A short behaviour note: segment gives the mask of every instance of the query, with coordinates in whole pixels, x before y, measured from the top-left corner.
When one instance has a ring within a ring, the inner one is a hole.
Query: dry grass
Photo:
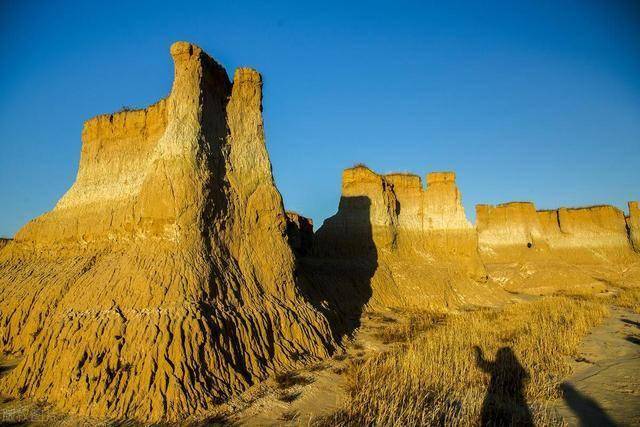
[[[276,375],[274,379],[276,383],[280,389],[286,389],[298,385],[304,386],[310,384],[315,380],[313,378],[302,376],[299,373],[292,371],[288,372],[282,373]]]
[[[629,309],[636,313],[640,314],[640,288],[626,288],[622,289],[619,293],[612,297],[612,304]]]
[[[574,356],[582,337],[607,315],[606,305],[598,302],[578,300],[566,297],[551,297],[534,302],[509,306],[500,311],[486,310],[450,316],[436,327],[430,327],[412,341],[389,352],[371,357],[363,363],[351,366],[346,372],[351,400],[342,409],[331,416],[317,421],[321,425],[477,425],[481,423],[483,403],[489,387],[505,389],[491,394],[496,408],[501,407],[511,415],[510,423],[521,424],[527,417],[527,406],[536,425],[556,424],[546,407],[548,402],[558,396],[559,381],[571,372],[565,356]],[[521,392],[525,404],[517,408],[513,397]],[[480,346],[486,360],[476,357],[474,346]],[[423,324],[432,325],[432,315],[427,313]],[[511,355],[494,364],[496,354]],[[481,371],[481,367],[493,366],[489,375]],[[407,335],[416,336],[411,330]]]
[[[279,400],[288,403],[290,403],[298,399],[302,393],[300,392],[283,392],[278,398]]]
[[[284,413],[283,413],[280,418],[280,420],[285,421],[294,421],[299,417],[300,413],[297,411],[289,411]]]
[[[307,371],[312,372],[316,372],[324,370],[330,367],[330,365],[326,363],[320,362],[318,363],[317,363],[308,367],[307,370]]]
[[[442,323],[445,319],[445,315],[441,313],[426,311],[413,310],[406,312],[406,320],[384,328],[379,331],[376,335],[383,343],[387,344],[397,342],[407,342],[414,339],[420,334]]]
[[[598,302],[612,305],[628,309],[636,313],[640,314],[640,287],[631,287],[619,284],[617,284],[614,289],[616,289],[616,293],[607,295],[597,294],[595,295],[588,291],[573,290],[570,292],[559,292],[557,295],[565,296],[573,299],[585,301]]]

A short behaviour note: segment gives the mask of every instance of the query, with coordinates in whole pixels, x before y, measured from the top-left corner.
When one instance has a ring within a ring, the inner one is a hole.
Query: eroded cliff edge
[[[631,242],[627,230],[624,212],[612,206],[598,206],[579,208],[562,208],[555,210],[545,210],[537,211],[533,203],[525,202],[517,202],[495,206],[477,205],[477,224],[481,251],[490,259],[512,258],[514,251],[519,253],[521,257],[547,251],[566,252],[564,256],[572,256],[577,261],[602,253],[622,256],[632,250]]]
[[[343,304],[352,288],[366,307],[455,307],[491,304],[509,299],[502,291],[535,294],[562,292],[599,292],[614,284],[624,286],[640,284],[640,258],[637,254],[640,216],[636,202],[629,203],[629,216],[611,205],[538,211],[532,202],[513,202],[495,206],[477,205],[476,227],[466,219],[454,172],[433,172],[426,176],[426,188],[419,176],[406,173],[378,174],[362,165],[343,171],[342,192],[337,214],[326,220],[315,235],[314,250],[316,261],[303,261],[327,294],[336,293],[337,306]],[[346,281],[350,286],[323,287],[321,283],[340,283]]]
[[[195,45],[179,42],[170,47],[176,70],[170,95],[147,109],[100,116],[84,124],[82,152],[77,180],[52,211],[28,223],[0,253],[0,348],[6,353],[24,356],[18,366],[0,382],[5,393],[48,401],[64,411],[98,417],[138,419],[147,422],[178,419],[200,413],[275,371],[287,369],[301,362],[328,356],[335,342],[326,318],[301,294],[294,277],[294,258],[286,239],[286,217],[281,197],[274,184],[263,135],[261,77],[254,69],[237,69],[232,83],[223,68]]]
[[[471,304],[492,304],[505,298],[497,289],[492,289],[486,279],[486,272],[479,256],[475,229],[465,216],[454,174],[448,171],[427,174],[427,185],[424,189],[420,177],[412,174],[396,174],[380,175],[364,166],[357,166],[343,171],[341,196],[337,214],[326,220],[315,236],[314,249],[316,259],[323,259],[325,266],[315,263],[314,277],[326,282],[348,282],[349,286],[341,285],[338,293],[352,288],[368,307],[458,307]],[[338,306],[345,297],[337,296]]]
[[[606,205],[578,208],[561,208],[553,210],[537,210],[532,202],[513,202],[494,206],[480,204],[476,207],[479,250],[483,261],[493,276],[507,285],[510,290],[537,294],[578,289],[583,292],[604,290],[608,283],[640,283],[639,258],[634,249],[634,225],[633,201],[630,205],[630,218],[626,219],[624,213],[615,207]]]

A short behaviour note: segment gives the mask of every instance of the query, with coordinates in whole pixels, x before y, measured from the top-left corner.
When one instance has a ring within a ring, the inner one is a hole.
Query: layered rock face
[[[536,211],[533,203],[518,202],[494,206],[478,205],[476,210],[479,244],[483,257],[497,259],[503,256],[507,259],[516,257],[515,253],[522,257],[532,254],[551,251],[560,251],[569,252],[578,259],[580,255],[587,257],[596,253],[628,252],[630,248],[624,213],[611,206],[598,206],[582,208],[561,208],[557,210]]]
[[[485,205],[477,205],[476,210],[476,224],[480,250],[486,260],[487,256],[499,257],[502,252],[509,258],[521,258],[531,252],[536,250],[541,246],[547,246],[543,236],[541,221],[533,203],[525,202],[514,202],[495,206]]]
[[[427,186],[424,195],[424,217],[423,221],[425,230],[469,230],[474,228],[466,217],[462,203],[461,196],[456,184],[454,172],[434,172],[427,175]]]
[[[174,420],[199,413],[275,371],[289,368],[301,361],[328,356],[334,345],[328,322],[301,293],[294,278],[295,260],[286,238],[287,220],[280,194],[274,185],[263,133],[260,74],[250,69],[238,69],[231,83],[224,69],[196,46],[181,41],[170,47],[176,72],[170,96],[146,109],[101,116],[86,122],[82,134],[82,152],[77,180],[52,211],[28,223],[0,253],[0,350],[23,357],[18,366],[0,381],[3,392],[48,401],[64,411],[97,417],[132,418],[145,421]]]
[[[549,244],[551,249],[565,249],[582,248],[588,250],[599,250],[628,251],[630,248],[624,213],[615,207],[609,206],[597,206],[586,208],[559,208],[555,215],[557,219],[554,224],[553,232],[548,235]]]
[[[427,176],[427,188],[423,189],[420,177],[409,174],[380,175],[361,165],[344,171],[341,198],[337,214],[326,221],[316,234],[316,255],[359,264],[360,277],[352,279],[352,283],[361,285],[360,295],[371,294],[366,303],[372,306],[411,306],[418,307],[441,306],[457,306],[469,303],[484,303],[496,300],[493,292],[483,283],[486,273],[478,255],[475,229],[466,219],[453,173],[432,173]]]
[[[637,258],[633,253],[624,213],[611,206],[600,206],[536,211],[533,203],[517,202],[495,206],[477,205],[477,225],[480,253],[492,276],[500,281],[509,282],[510,290],[544,293],[573,288],[603,290],[607,282],[636,281],[640,276],[628,266],[637,264]]]
[[[478,254],[478,242],[475,227],[467,220],[462,203],[461,196],[455,181],[455,174],[451,172],[436,172],[427,174],[427,185],[423,198],[423,229],[426,236],[426,244],[431,251],[436,252],[444,250],[444,255],[453,257],[469,272],[472,278],[479,280],[486,278],[486,272]]]

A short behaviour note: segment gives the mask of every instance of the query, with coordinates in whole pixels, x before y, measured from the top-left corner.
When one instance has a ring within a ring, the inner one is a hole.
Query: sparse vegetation
[[[350,399],[342,409],[331,416],[317,421],[319,425],[473,425],[480,423],[483,405],[489,385],[499,384],[509,391],[505,396],[521,392],[535,423],[543,425],[555,422],[546,407],[549,402],[559,395],[558,387],[560,380],[571,372],[565,356],[577,356],[576,351],[583,336],[607,315],[607,307],[599,302],[578,300],[567,297],[549,297],[539,301],[508,306],[501,310],[483,309],[461,315],[451,315],[443,322],[428,312],[414,313],[414,325],[431,325],[418,334],[416,326],[406,329],[404,337],[399,331],[396,336],[411,340],[405,345],[395,347],[392,351],[376,355],[359,364],[353,364],[346,370]],[[514,356],[502,365],[492,361],[505,350]],[[480,368],[481,363],[496,365],[491,379]],[[514,377],[519,368],[525,379]],[[511,390],[521,382],[523,390]],[[510,405],[508,399],[497,404]],[[487,361],[481,362],[479,358],[486,356]]]
[[[364,163],[360,162],[355,164],[352,167],[353,169],[358,168],[362,168],[371,169]]]
[[[292,421],[296,420],[299,416],[299,412],[297,411],[289,411],[284,413],[283,413],[280,419],[283,421]]]
[[[219,427],[232,426],[233,424],[226,415],[222,414],[217,414],[208,417],[200,422],[193,423],[188,425],[191,427]]]
[[[321,371],[326,369],[330,366],[328,364],[321,362],[319,362],[307,368],[308,371],[313,372]]]
[[[625,308],[629,309],[636,313],[640,314],[640,288],[623,288],[619,293],[612,297],[612,304]]]
[[[384,314],[373,311],[370,311],[365,314],[366,317],[373,320],[380,322],[387,323],[393,323],[397,320]]]
[[[338,366],[340,367],[335,367],[331,370],[336,374],[341,375],[346,372],[347,368],[348,367],[342,366]]]
[[[302,376],[298,373],[293,371],[282,373],[275,375],[275,381],[280,389],[284,389],[292,387],[298,385],[305,385],[309,384],[313,382],[313,378]]]
[[[279,397],[279,400],[284,401],[282,402],[290,403],[296,400],[301,394],[301,392],[284,392],[286,393],[282,393]]]
[[[570,292],[558,292],[557,295],[565,296],[576,300],[596,302],[599,302],[628,309],[636,313],[640,314],[640,287],[630,287],[617,283],[613,288],[618,290],[614,293],[595,295],[586,291],[574,290]]]
[[[406,312],[406,321],[397,323],[391,326],[386,327],[376,334],[381,341],[386,344],[396,342],[406,342],[411,340],[416,337],[421,333],[443,322],[445,318],[445,314],[430,311],[418,310],[414,310]]]

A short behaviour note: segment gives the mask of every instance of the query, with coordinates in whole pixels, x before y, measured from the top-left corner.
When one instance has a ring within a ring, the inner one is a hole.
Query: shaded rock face
[[[337,215],[326,220],[322,227],[318,230],[316,244],[322,253],[337,255],[366,254],[374,248],[397,248],[399,215],[400,209],[398,200],[392,185],[383,177],[364,167],[357,167],[343,171],[342,182],[342,192]],[[338,240],[343,240],[344,244],[333,244]]]
[[[399,307],[459,306],[469,303],[489,303],[496,300],[496,295],[484,282],[486,274],[477,251],[477,240],[475,230],[465,217],[453,173],[428,174],[426,191],[422,186],[420,178],[416,175],[404,174],[380,175],[363,166],[344,170],[341,197],[337,214],[326,220],[316,234],[314,250],[317,257],[325,259],[325,263],[350,263],[358,266],[358,277],[349,279],[352,285],[368,306]],[[346,268],[336,269],[344,276]],[[342,280],[337,276],[333,282]]]
[[[298,258],[299,266],[298,271],[308,289],[307,293],[317,300],[325,315],[330,319],[334,329],[339,334],[351,334],[360,324],[361,315],[371,300],[377,282],[384,286],[385,274],[383,265],[379,270],[378,257],[378,250],[373,232],[374,228],[371,222],[372,203],[368,196],[341,196],[338,213],[325,221],[323,227],[314,234],[314,243],[311,255]]]
[[[295,260],[286,238],[287,221],[280,194],[274,185],[263,133],[260,74],[250,69],[238,69],[231,83],[224,69],[198,47],[181,41],[170,48],[176,71],[170,96],[146,109],[100,116],[85,123],[79,172],[76,181],[52,211],[28,223],[0,253],[0,350],[24,356],[18,366],[0,381],[3,392],[48,401],[64,411],[97,417],[132,418],[145,421],[174,420],[200,413],[275,371],[288,369],[300,362],[328,356],[334,343],[327,319],[303,296],[294,278]]]
[[[290,246],[298,256],[305,256],[311,252],[313,245],[313,221],[295,212],[288,211],[286,212],[287,226],[287,234]]]

